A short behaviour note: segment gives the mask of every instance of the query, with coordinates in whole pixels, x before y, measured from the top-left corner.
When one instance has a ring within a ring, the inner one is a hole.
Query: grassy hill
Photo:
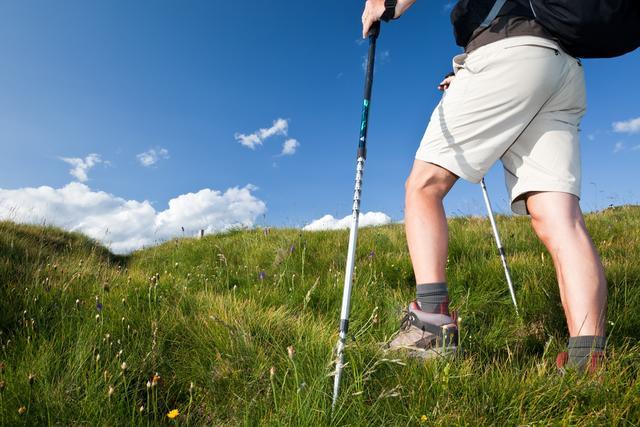
[[[556,375],[554,357],[564,347],[567,334],[550,257],[534,237],[526,218],[498,218],[521,304],[521,320],[514,315],[488,221],[477,218],[457,218],[450,221],[451,239],[448,272],[453,305],[462,318],[462,358],[424,363],[383,353],[380,346],[397,328],[401,310],[414,295],[413,277],[401,225],[362,229],[358,253],[346,371],[338,410],[330,415],[333,349],[336,341],[348,232],[305,232],[283,229],[237,231],[205,238],[176,240],[120,258],[85,237],[51,228],[0,223],[0,424],[5,425],[145,425],[157,423],[203,425],[330,425],[575,424],[640,424],[640,207],[620,207],[589,215],[586,222],[602,255],[609,284],[609,362],[607,370],[594,377]],[[180,413],[174,420],[166,416],[174,408]]]

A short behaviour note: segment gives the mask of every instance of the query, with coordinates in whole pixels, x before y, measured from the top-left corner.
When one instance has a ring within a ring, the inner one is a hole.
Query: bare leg
[[[601,261],[586,228],[577,197],[568,193],[554,192],[530,193],[527,199],[527,207],[531,215],[533,228],[551,254],[557,273],[561,296],[569,330],[570,336],[592,335],[603,336],[605,332],[605,321],[607,297],[607,286]]]
[[[405,209],[405,225],[407,240],[417,284],[425,283],[444,282],[448,247],[448,228],[443,206],[443,199],[454,184],[458,177],[442,167],[416,159],[406,184]]]

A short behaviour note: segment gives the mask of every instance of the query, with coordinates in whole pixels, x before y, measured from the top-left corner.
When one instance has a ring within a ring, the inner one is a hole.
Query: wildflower
[[[373,259],[375,256],[375,251],[372,250],[368,256],[369,259]]]
[[[103,308],[103,304],[102,303],[98,301],[96,304],[96,308],[98,312],[101,312]]]
[[[29,385],[33,385],[33,384],[35,381],[36,375],[32,373],[30,373],[28,377],[28,379]]]
[[[98,314],[97,313],[95,317],[96,321],[99,321],[100,319],[100,315]]]
[[[266,273],[264,271],[260,271],[259,275],[259,279],[262,280],[264,280],[266,277]]]
[[[127,367],[127,366],[126,362],[122,362],[121,366],[121,370],[124,371],[126,371]]]
[[[295,348],[292,346],[288,346],[287,349],[288,356],[290,360],[293,360],[295,353]]]
[[[194,383],[192,382],[190,382],[190,386],[189,389],[190,393],[193,392],[193,391],[195,387]]]
[[[113,386],[109,386],[108,391],[108,396],[109,398],[113,395],[114,391],[115,391]]]
[[[152,383],[151,385],[155,387],[156,386],[160,383],[161,379],[160,375],[157,373],[155,373],[152,379]]]
[[[172,409],[167,415],[168,418],[170,419],[174,419],[179,415],[179,411],[176,409]]]
[[[96,357],[96,362],[97,364],[100,360],[100,354],[97,354]]]
[[[146,385],[147,389],[151,388],[152,384],[151,385],[151,381],[147,381]]]
[[[423,414],[420,419],[420,421],[424,423],[427,422],[428,419],[426,415]]]
[[[122,348],[121,351],[120,349],[116,355],[117,358],[120,358],[122,356],[123,352]]]
[[[139,408],[139,412],[142,413],[143,413],[145,409],[144,405],[141,405]]]
[[[76,299],[75,304],[76,304],[76,308],[78,307],[80,303],[80,299]]]
[[[276,369],[273,365],[270,369],[270,377],[272,380],[275,376],[276,372]]]
[[[295,251],[295,246],[293,243],[290,247],[289,252],[292,253]]]
[[[21,415],[23,415],[27,410],[25,406],[20,406],[18,410],[18,413]]]

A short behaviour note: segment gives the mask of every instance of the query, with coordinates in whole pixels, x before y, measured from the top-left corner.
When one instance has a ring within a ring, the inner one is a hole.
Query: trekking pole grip
[[[379,21],[375,21],[369,30],[368,35],[369,38],[376,38],[379,36],[380,32],[381,22]]]

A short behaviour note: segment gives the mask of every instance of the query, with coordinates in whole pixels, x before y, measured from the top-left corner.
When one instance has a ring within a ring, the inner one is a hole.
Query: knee
[[[586,229],[583,218],[580,212],[573,210],[551,209],[537,209],[535,210],[530,210],[532,226],[537,236],[549,249],[558,248],[572,236],[586,233]]]
[[[544,215],[536,214],[531,213],[531,221],[532,227],[534,231],[540,240],[548,247],[551,243],[552,238],[554,234],[553,231],[553,226],[549,218]]]
[[[419,173],[412,172],[405,182],[405,203],[408,204],[416,198],[432,198],[443,199],[448,190],[445,180],[440,177],[436,170],[432,171],[423,171]]]

